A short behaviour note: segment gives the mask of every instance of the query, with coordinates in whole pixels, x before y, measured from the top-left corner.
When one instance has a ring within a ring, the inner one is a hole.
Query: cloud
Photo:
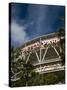
[[[29,37],[28,37],[26,32],[25,31],[26,28],[25,25],[22,25],[22,26],[17,23],[16,21],[12,21],[11,26],[11,39],[13,43],[12,44],[17,46],[20,45],[22,45],[25,41],[29,40]],[[17,43],[18,45],[16,45]]]

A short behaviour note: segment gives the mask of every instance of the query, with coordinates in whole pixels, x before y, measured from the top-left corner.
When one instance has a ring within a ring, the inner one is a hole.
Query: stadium
[[[62,52],[62,48],[60,46],[60,40],[57,34],[58,33],[53,33],[45,35],[32,39],[34,40],[31,40],[25,43],[20,47],[21,51],[22,54],[12,62],[17,63],[19,60],[19,58],[23,58],[27,64],[29,61],[34,67],[35,72],[39,73],[40,74],[46,73],[57,72],[64,72],[65,68],[65,67],[63,64],[62,66],[60,53]],[[11,81],[16,81],[20,79],[19,73],[20,75],[21,71],[17,70],[17,68],[12,68],[11,66],[11,71],[13,74],[11,77]],[[64,39],[64,36],[62,36],[61,39]]]

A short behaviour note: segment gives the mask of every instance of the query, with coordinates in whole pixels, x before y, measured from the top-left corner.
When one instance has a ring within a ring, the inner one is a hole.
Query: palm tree
[[[60,53],[61,58],[62,60],[62,64],[65,64],[65,17],[63,16],[59,18],[63,23],[63,26],[59,28],[58,32],[58,36],[60,40],[60,48],[62,49]]]
[[[60,28],[58,32],[58,36],[60,40],[60,44],[59,42],[61,50],[60,55],[62,60],[62,64],[66,63],[65,62],[65,32],[64,28]]]
[[[17,49],[12,49],[11,55],[12,53],[11,58],[12,59],[11,62],[12,66],[11,69],[12,67],[14,71],[17,72],[21,71],[23,73],[19,73],[22,74],[18,76],[22,76],[21,77],[18,84],[17,85],[15,84],[15,86],[21,86],[19,85],[24,86],[28,86],[33,84],[34,77],[36,74],[34,70],[34,66],[30,63],[30,59],[26,64],[26,60],[24,60],[24,58],[22,56],[21,49],[19,49],[15,48]],[[17,83],[17,81],[15,82],[12,84],[16,83]],[[20,56],[20,57],[19,58],[19,56]],[[26,57],[26,56],[25,55],[25,57]],[[17,60],[17,58],[18,58],[18,59]],[[22,82],[23,81],[25,82]]]
[[[35,72],[34,71],[34,66],[28,62],[27,64],[24,60],[23,62],[23,68],[21,69],[22,71],[22,75],[21,79],[24,79],[25,81],[25,86],[28,86],[29,84],[30,79],[32,78],[34,77],[32,77]]]

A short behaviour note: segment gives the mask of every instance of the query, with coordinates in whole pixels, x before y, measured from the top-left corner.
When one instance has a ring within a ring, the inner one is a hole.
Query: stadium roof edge
[[[27,43],[39,38],[40,38],[52,35],[56,35],[57,32],[53,32],[55,33],[46,34],[46,35],[39,36],[30,40],[29,40],[19,47],[17,48],[20,48]]]

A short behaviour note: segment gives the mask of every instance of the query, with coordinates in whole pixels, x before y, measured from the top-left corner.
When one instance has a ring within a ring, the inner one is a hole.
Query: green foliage
[[[58,82],[58,78],[55,74],[51,73],[50,73],[46,75],[45,78],[45,84],[49,84],[47,85],[52,84],[56,84]]]

